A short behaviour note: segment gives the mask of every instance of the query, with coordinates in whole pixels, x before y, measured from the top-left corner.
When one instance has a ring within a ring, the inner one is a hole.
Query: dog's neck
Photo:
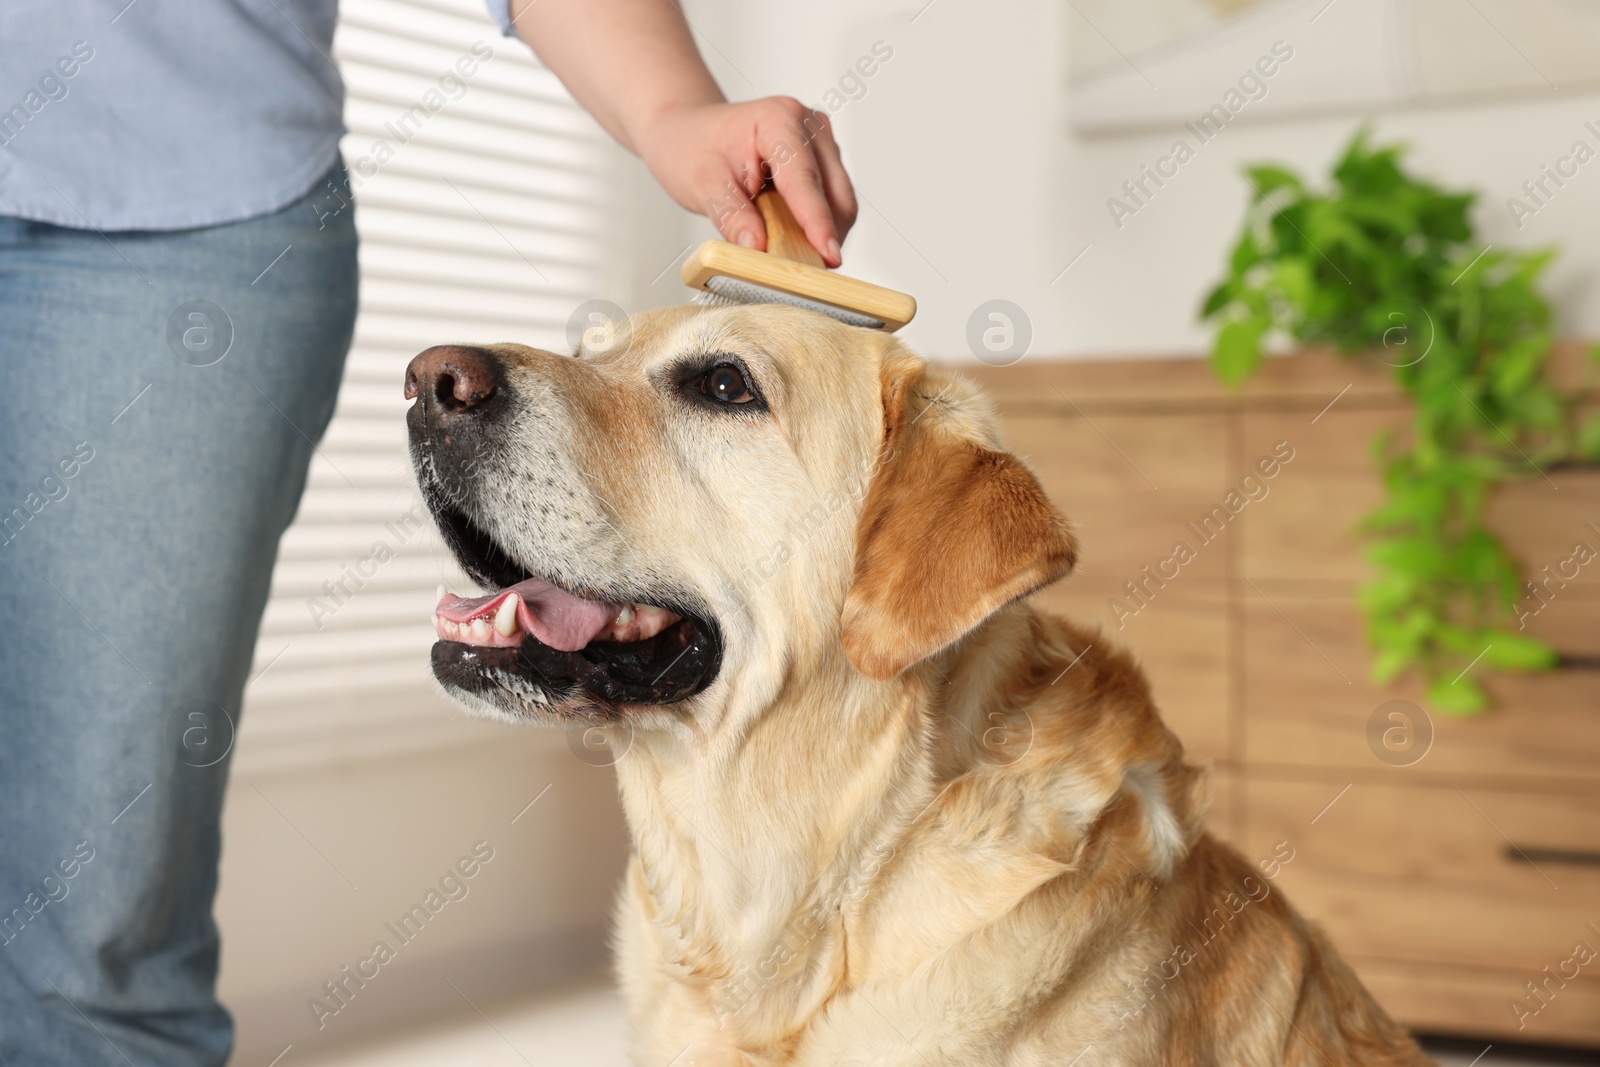
[[[1029,609],[1014,606],[993,618],[959,650],[945,652],[887,682],[874,682],[837,663],[818,675],[833,681],[821,687],[813,677],[790,677],[775,700],[706,732],[641,732],[617,767],[621,792],[661,959],[675,977],[737,991],[709,1008],[719,1014],[743,1010],[751,973],[758,987],[769,980],[774,956],[801,961],[786,968],[822,991],[842,952],[841,912],[866,894],[906,833],[947,784],[981,758],[996,758],[994,712],[1028,648]]]
[[[698,934],[737,934],[742,943],[764,925],[781,926],[806,897],[845,877],[853,863],[876,844],[894,817],[886,781],[909,785],[929,775],[927,684],[905,677],[887,684],[858,679],[823,704],[805,685],[789,684],[777,700],[734,730],[719,735],[639,734],[626,757],[618,762],[619,783],[634,846],[664,922],[689,926]]]

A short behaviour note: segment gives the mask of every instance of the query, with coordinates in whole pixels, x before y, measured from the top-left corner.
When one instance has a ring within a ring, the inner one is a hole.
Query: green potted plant
[[[1317,192],[1293,172],[1270,164],[1248,167],[1251,203],[1222,280],[1207,297],[1201,315],[1218,327],[1211,358],[1215,372],[1228,383],[1240,383],[1258,367],[1265,345],[1280,340],[1333,347],[1347,355],[1384,351],[1398,384],[1416,404],[1408,435],[1382,434],[1373,444],[1387,499],[1362,523],[1377,575],[1359,593],[1375,658],[1373,678],[1382,683],[1415,668],[1427,684],[1428,702],[1442,713],[1474,714],[1487,704],[1482,687],[1460,674],[1470,662],[1510,670],[1548,669],[1558,660],[1550,646],[1510,627],[1523,581],[1519,567],[1484,520],[1485,498],[1497,484],[1537,477],[1554,462],[1600,456],[1600,418],[1577,425],[1574,395],[1557,384],[1549,372],[1551,310],[1537,286],[1553,251],[1505,252],[1476,241],[1470,215],[1475,193],[1442,189],[1401,168],[1402,146],[1373,146],[1365,129],[1358,133],[1334,166],[1327,191]]]

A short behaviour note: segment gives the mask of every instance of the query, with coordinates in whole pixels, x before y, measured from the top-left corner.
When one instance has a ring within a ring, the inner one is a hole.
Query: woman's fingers
[[[757,126],[757,147],[776,188],[783,196],[809,242],[820,254],[827,266],[836,267],[841,263],[840,245],[843,233],[836,223],[816,148],[817,139],[824,137],[833,144],[824,114],[805,107],[792,98],[776,98],[760,102],[769,108]]]
[[[821,122],[820,131],[813,140],[812,145],[822,176],[822,180],[839,238],[841,242],[852,228],[858,216],[858,205],[853,186],[843,165],[840,150],[833,136],[830,123],[821,111],[814,112]]]
[[[724,239],[748,248],[766,250],[765,222],[752,201],[730,185],[725,203],[720,211],[720,217],[714,217],[713,221]]]
[[[752,200],[764,183],[764,170],[752,144],[740,151],[722,167],[722,178],[716,193],[709,199],[707,214],[724,239],[748,248],[766,250],[765,222]]]
[[[663,115],[641,138],[641,153],[661,184],[684,206],[703,211],[726,240],[759,250],[767,247],[766,228],[752,199],[768,179],[783,196],[808,241],[830,267],[841,264],[840,244],[857,217],[856,199],[826,115],[783,96],[735,104],[721,103],[672,110]]]

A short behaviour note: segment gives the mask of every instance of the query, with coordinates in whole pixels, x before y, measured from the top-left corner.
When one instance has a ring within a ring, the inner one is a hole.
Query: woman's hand
[[[840,244],[857,218],[857,202],[826,115],[787,97],[771,97],[743,103],[718,102],[669,108],[635,134],[635,148],[661,185],[681,206],[708,216],[726,240],[757,249],[765,249],[766,235],[762,218],[751,201],[769,175],[812,244],[831,268],[841,265]]]
[[[511,0],[507,11],[515,28],[586,109],[624,146],[638,153],[669,194],[688,210],[708,215],[727,240],[765,250],[765,225],[751,201],[769,176],[815,248],[830,267],[840,265],[840,245],[857,217],[856,201],[825,115],[784,96],[729,104],[702,61],[684,17],[674,0],[584,0],[583,4]]]

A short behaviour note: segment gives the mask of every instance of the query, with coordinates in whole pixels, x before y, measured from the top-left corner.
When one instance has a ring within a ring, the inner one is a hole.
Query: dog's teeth
[[[438,583],[436,590],[436,603],[443,600],[447,593],[446,586],[442,583]]]
[[[494,622],[494,628],[501,635],[508,638],[517,633],[519,597],[517,593],[512,593],[502,601],[497,611]]]
[[[624,605],[619,611],[613,621],[613,625],[620,626],[625,626],[634,620],[636,614],[633,606],[631,605]]]
[[[485,616],[471,620],[470,631],[473,637],[479,641],[487,641],[490,630],[490,622]]]

